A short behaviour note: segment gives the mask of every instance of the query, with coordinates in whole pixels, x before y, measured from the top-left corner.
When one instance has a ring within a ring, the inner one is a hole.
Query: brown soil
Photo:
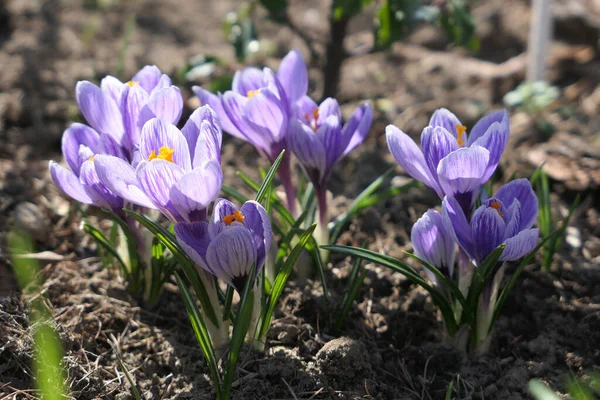
[[[244,353],[234,388],[235,399],[443,399],[450,382],[459,377],[460,399],[528,399],[527,382],[538,377],[564,392],[568,375],[582,376],[600,366],[600,210],[596,204],[600,182],[600,90],[597,86],[599,12],[591,3],[572,0],[557,8],[556,39],[551,45],[550,80],[562,89],[561,98],[543,115],[557,130],[548,138],[525,113],[512,112],[511,142],[499,171],[500,178],[516,174],[526,177],[545,159],[552,179],[554,212],[562,217],[578,192],[583,199],[550,272],[541,272],[538,261],[527,267],[499,318],[489,355],[473,360],[442,344],[442,325],[427,293],[377,265],[368,265],[368,275],[340,338],[332,337],[331,320],[348,283],[349,261],[333,255],[327,273],[332,302],[325,303],[319,281],[301,284],[293,279],[285,292],[271,330],[267,354]],[[174,284],[168,284],[156,309],[144,308],[127,294],[120,279],[100,266],[95,246],[79,228],[80,217],[71,202],[64,198],[48,176],[47,161],[60,159],[60,137],[69,120],[78,119],[73,87],[78,79],[95,79],[116,71],[126,20],[135,14],[136,27],[124,57],[125,77],[146,63],[154,63],[174,76],[195,53],[215,54],[229,63],[225,70],[236,69],[233,53],[222,34],[220,21],[237,6],[235,1],[116,2],[0,0],[0,241],[0,393],[8,398],[33,398],[31,328],[28,324],[28,299],[18,295],[4,243],[9,227],[16,223],[35,237],[38,251],[51,251],[42,256],[44,292],[65,349],[65,366],[73,399],[129,398],[129,387],[117,365],[116,347],[146,399],[209,399],[214,397],[204,363]],[[501,106],[502,96],[523,80],[530,2],[492,0],[478,4],[474,12],[482,45],[478,55],[451,48],[436,29],[421,26],[407,41],[382,54],[360,54],[369,40],[369,14],[353,20],[346,46],[353,57],[344,64],[339,96],[346,116],[360,100],[373,99],[377,116],[368,140],[336,169],[332,186],[335,210],[343,210],[360,190],[393,164],[382,133],[389,122],[417,136],[436,107],[451,107],[469,127],[489,109]],[[410,226],[423,211],[439,202],[427,189],[414,189],[355,216],[338,242],[346,244],[368,243],[369,248],[399,257],[409,248]],[[251,147],[227,137],[222,151],[228,183],[240,187],[234,173],[236,168],[252,175],[261,162]],[[316,38],[325,38],[326,5],[316,1],[291,1],[294,20]],[[275,55],[260,60],[271,66],[292,47],[304,47],[290,30],[258,18],[258,32],[275,46]],[[311,69],[311,86],[318,97],[321,86],[319,70]],[[189,97],[192,82],[180,82]]]

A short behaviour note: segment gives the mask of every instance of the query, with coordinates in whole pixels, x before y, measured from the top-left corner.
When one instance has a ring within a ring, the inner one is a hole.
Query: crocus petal
[[[245,121],[257,135],[261,136],[262,141],[269,144],[282,140],[288,128],[288,119],[286,113],[281,103],[274,93],[268,90],[262,90],[256,94],[249,100],[245,109],[244,116]]]
[[[504,261],[515,261],[530,253],[536,246],[539,236],[539,230],[536,228],[532,229],[527,229],[518,233],[517,235],[505,240],[506,246],[500,259]]]
[[[538,200],[530,182],[526,179],[523,178],[514,180],[502,186],[494,196],[499,199],[505,204],[512,204],[514,199],[518,199],[521,211],[521,223],[518,230],[530,229],[537,217],[538,211]]]
[[[281,84],[279,80],[275,74],[272,70],[268,68],[263,68],[264,82],[264,87],[269,91],[274,94],[281,104],[281,108],[289,115],[292,111],[285,90]]]
[[[388,146],[397,163],[413,178],[423,183],[434,190],[441,197],[443,197],[443,193],[436,180],[432,175],[427,165],[423,154],[416,144],[410,137],[393,125],[386,126],[386,138]]]
[[[307,67],[302,55],[299,50],[296,49],[289,52],[282,60],[278,69],[277,76],[285,91],[289,103],[293,104],[308,92],[308,72]]]
[[[140,115],[142,110],[148,101],[149,97],[148,93],[139,85],[129,86],[131,85],[125,85],[119,103],[127,139],[125,144],[127,149],[132,149],[139,141],[141,129],[140,120]]]
[[[475,194],[483,183],[482,179],[485,173],[489,158],[489,152],[482,147],[475,146],[470,148],[461,148],[449,154],[439,162],[437,171],[439,183],[444,193],[448,195],[453,195],[471,193]]]
[[[456,199],[448,196],[443,198],[442,207],[442,215],[445,226],[448,232],[453,235],[455,240],[467,253],[473,259],[475,254],[474,241],[470,225],[460,205]]]
[[[136,174],[140,187],[152,201],[156,207],[160,209],[163,213],[173,221],[181,221],[182,218],[171,200],[171,190],[176,183],[184,176],[185,172],[182,168],[175,164],[164,160],[154,160],[150,162],[141,162],[136,171]]]
[[[106,76],[101,80],[100,87],[103,93],[109,96],[117,104],[119,104],[121,94],[124,84],[118,79],[112,76]]]
[[[318,109],[318,105],[308,96],[305,95],[295,102],[294,107],[294,115],[304,123],[311,123],[313,116],[314,109]]]
[[[152,90],[151,94],[159,90],[169,87],[173,86],[172,83],[171,79],[168,75],[164,74],[162,74],[157,84]]]
[[[319,105],[318,110],[318,118],[317,122],[319,126],[324,123],[330,116],[335,116],[340,122],[342,117],[341,110],[337,101],[331,98],[327,98]]]
[[[79,153],[80,145],[83,145],[91,149],[93,153],[98,152],[100,145],[100,138],[97,132],[86,125],[78,123],[72,123],[70,127],[63,133],[61,146],[63,155],[67,163],[73,172],[77,175],[79,175],[80,164]]]
[[[254,67],[248,67],[241,70],[236,71],[233,78],[232,85],[232,90],[237,93],[247,97],[249,92],[260,89],[264,84],[263,80],[264,78],[262,70]]]
[[[181,131],[187,141],[191,154],[191,159],[193,160],[202,125],[206,122],[209,125],[205,128],[203,136],[209,134],[208,137],[204,137],[202,141],[207,141],[211,144],[218,146],[219,154],[222,141],[222,133],[219,118],[210,106],[204,105],[195,110],[189,117]]]
[[[439,126],[435,127],[429,126],[423,130],[421,137],[421,148],[428,166],[433,176],[437,176],[437,168],[440,161],[450,153],[458,149],[459,147],[455,137],[443,127]]]
[[[218,196],[221,190],[223,175],[220,165],[214,161],[210,161],[203,166],[185,174],[179,180],[171,189],[170,194],[170,198],[172,203],[182,217],[187,221],[191,221],[205,215],[201,211],[206,209],[211,202]]]
[[[225,92],[220,98],[222,105],[227,117],[236,128],[241,135],[240,138],[241,138],[249,142],[255,146],[263,149],[268,147],[268,145],[262,137],[253,134],[251,129],[246,122],[243,116],[245,108],[249,101],[247,97],[243,96],[236,92],[232,91]]]
[[[272,237],[272,230],[269,216],[261,204],[254,201],[248,201],[242,205],[241,210],[244,217],[244,225],[252,235],[255,247],[257,250],[257,270],[260,270],[264,264],[265,259],[270,249]]]
[[[220,198],[215,201],[213,208],[213,212],[209,220],[209,232],[212,238],[216,237],[226,226],[223,221],[226,216],[235,214],[233,212],[240,209],[227,199]],[[233,224],[237,224],[237,222],[233,222]]]
[[[206,257],[207,249],[211,241],[210,235],[208,233],[208,224],[204,221],[200,222],[194,222],[190,223],[186,222],[179,222],[175,224],[174,229],[177,240],[180,245],[187,255],[198,265],[213,274],[206,261]]]
[[[322,143],[325,150],[326,160],[325,170],[322,172],[325,174],[329,173],[333,166],[341,157],[345,149],[346,143],[342,142],[343,138],[340,123],[340,119],[335,115],[330,115],[317,130],[315,133],[321,143]]]
[[[204,121],[201,126],[200,133],[197,141],[192,164],[194,168],[203,165],[207,162],[211,161],[215,161],[220,164],[221,157],[220,153],[221,147],[221,139],[222,137],[219,129],[214,125],[208,121]]]
[[[203,106],[208,105],[218,115],[222,129],[233,136],[244,139],[246,138],[231,121],[225,110],[219,97],[198,86],[193,86],[192,89],[194,93],[198,98]]]
[[[507,222],[506,230],[504,235],[504,239],[507,239],[516,235],[520,231],[522,214],[521,213],[521,208],[520,203],[518,199],[514,199],[512,205],[505,210],[504,217]]]
[[[207,250],[207,260],[210,267],[214,274],[235,288],[240,292],[245,278],[247,279],[251,269],[257,258],[257,252],[255,247],[253,238],[249,231],[243,226],[233,226],[222,231],[210,244]]]
[[[140,190],[135,171],[130,164],[120,158],[106,155],[98,155],[94,157],[95,168],[100,181],[112,192],[126,200],[144,207],[156,209],[156,207],[144,192]]]
[[[78,104],[83,115],[90,125],[99,133],[107,133],[114,137],[118,143],[122,143],[124,131],[121,114],[117,104],[109,95],[104,93],[98,86],[86,81],[79,81],[76,87],[76,96]]]
[[[100,140],[102,148],[102,151],[97,153],[110,155],[118,157],[126,160],[126,156],[124,152],[122,147],[117,143],[113,137],[107,134],[100,134]]]
[[[491,125],[483,136],[482,136],[473,143],[473,147],[478,145],[487,149],[490,153],[490,157],[486,171],[483,180],[486,181],[492,176],[500,161],[503,152],[507,144],[509,135],[508,126],[504,126],[496,122]]]
[[[296,119],[291,122],[290,134],[288,136],[288,144],[291,150],[296,156],[310,178],[315,183],[319,183],[325,172],[327,159],[326,151],[319,137],[314,133],[310,127]],[[322,127],[322,129],[328,129],[327,125]]]
[[[490,113],[486,116],[482,118],[474,125],[469,134],[468,143],[469,147],[473,144],[485,134],[488,130],[490,126],[496,122],[500,124],[502,130],[508,132],[509,130],[509,116],[507,110],[501,110]]]
[[[132,82],[138,82],[141,87],[149,94],[157,85],[162,75],[162,73],[158,67],[154,65],[147,65],[137,72],[132,79]]]
[[[162,147],[166,147],[173,150],[172,159],[174,163],[187,171],[191,169],[191,165],[190,154],[187,142],[181,131],[171,124],[161,119],[155,118],[150,120],[143,126],[141,136],[139,148],[143,159],[148,160],[154,151],[155,156],[159,154]]]
[[[443,127],[456,138],[457,134],[457,124],[458,126],[462,125],[459,119],[450,111],[444,108],[440,108],[434,112],[430,120],[429,125],[433,127]]]
[[[411,230],[411,239],[416,255],[439,269],[451,278],[453,274],[456,246],[451,233],[447,230],[442,217],[436,210],[428,210],[423,216],[416,221]]]
[[[475,253],[476,255],[475,259],[478,264],[482,262],[487,256],[503,242],[506,225],[503,219],[494,208],[482,206],[474,212],[471,222],[471,227]]]
[[[78,157],[79,159],[79,164],[81,165],[85,162],[89,160],[94,156],[94,152],[88,147],[82,144],[83,145],[80,145]]]
[[[77,176],[71,171],[61,166],[53,161],[49,161],[49,168],[52,178],[58,187],[65,193],[77,201],[87,204],[93,204],[93,200],[84,189]]]
[[[183,109],[183,99],[179,88],[175,86],[172,86],[158,90],[155,90],[150,96],[146,105],[141,112],[139,117],[141,121],[137,124],[142,124],[154,117],[162,119],[173,124],[177,124],[181,116]]]
[[[114,210],[119,210],[123,208],[123,200],[108,189],[100,180],[95,168],[94,161],[89,160],[83,163],[81,167],[80,180],[85,190],[93,201],[97,206]]]
[[[364,103],[357,108],[350,119],[342,129],[342,137],[350,137],[348,144],[343,154],[343,156],[348,154],[355,148],[363,142],[371,128],[373,117],[372,109],[370,104]]]

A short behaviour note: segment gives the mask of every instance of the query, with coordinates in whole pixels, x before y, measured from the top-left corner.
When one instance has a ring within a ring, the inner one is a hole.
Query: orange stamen
[[[225,224],[230,225],[234,222],[238,222],[241,223],[244,221],[245,217],[240,210],[234,210],[232,214],[227,215],[223,217],[223,221]]]
[[[466,126],[457,124],[456,126],[457,134],[457,142],[459,146],[463,146],[465,142],[464,141],[463,136],[466,131],[467,127]]]
[[[503,212],[501,210],[500,212],[501,203],[500,203],[496,201],[492,201],[490,205],[492,205],[490,206],[499,212],[497,213],[501,216],[503,216]]]
[[[140,81],[128,81],[127,84],[129,87],[132,87],[140,83],[138,82]]]
[[[91,156],[88,160],[93,162],[94,161],[94,157],[96,156],[92,155],[94,156]]]
[[[155,150],[154,151],[153,149],[148,158],[149,161],[156,159],[160,159],[165,160],[170,162],[174,162],[173,157],[174,149],[164,146],[163,146],[159,149],[159,153],[157,154]]]

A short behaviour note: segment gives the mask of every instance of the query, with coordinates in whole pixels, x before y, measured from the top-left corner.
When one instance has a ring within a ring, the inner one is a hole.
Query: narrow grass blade
[[[426,282],[411,266],[404,262],[397,259],[374,252],[370,250],[347,246],[331,245],[321,247],[327,250],[363,259],[371,262],[384,266],[402,274],[414,283],[419,285],[429,292],[434,302],[440,310],[444,319],[448,333],[453,336],[457,330],[457,326],[452,305],[448,303],[447,299],[437,290]]]
[[[224,193],[234,199],[240,203],[244,203],[249,200],[248,198],[235,189],[231,187],[226,185],[222,185],[221,189],[223,193]]]
[[[100,246],[114,257],[120,265],[122,271],[126,280],[130,279],[130,273],[129,269],[113,245],[105,236],[100,230],[94,227],[86,222],[84,222],[84,231],[92,237],[96,242]]]
[[[329,303],[329,294],[325,274],[323,261],[316,240],[312,237],[306,247],[307,251],[310,255],[317,268],[317,269],[323,290],[323,292],[326,303]]]
[[[253,299],[254,294],[253,289],[256,279],[256,265],[254,265],[249,273],[248,278],[240,295],[240,299],[230,342],[228,358],[223,385],[223,398],[228,399],[239,356],[246,336],[248,332],[252,317]]]
[[[193,287],[206,315],[216,327],[220,327],[220,322],[215,313],[211,302],[205,287],[200,278],[194,262],[189,258],[181,248],[173,234],[165,228],[143,215],[125,209],[124,211],[153,233],[158,240],[170,251],[178,262]]]
[[[278,300],[281,295],[293,268],[298,258],[311,238],[317,224],[313,224],[300,236],[299,241],[293,249],[283,264],[277,270],[279,271],[274,281],[268,301],[268,305],[263,312],[260,332],[258,336],[258,340],[264,340],[269,329],[275,308]]]
[[[530,381],[529,380],[528,388],[530,393],[531,393],[535,400],[561,400],[561,397],[557,396],[554,391],[549,388],[542,381],[535,379]]]
[[[217,361],[212,344],[211,339],[201,314],[198,309],[187,287],[177,272],[174,274],[187,312],[195,334],[206,361],[209,367],[212,379],[215,384],[218,399],[221,395],[221,380],[217,366]]]
[[[267,173],[259,189],[255,198],[257,202],[261,203],[268,192],[268,190],[282,161],[285,154],[285,150],[282,150],[278,157],[276,159]]]

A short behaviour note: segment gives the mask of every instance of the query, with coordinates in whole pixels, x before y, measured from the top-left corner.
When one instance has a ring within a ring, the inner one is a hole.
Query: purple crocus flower
[[[206,220],[206,208],[219,194],[223,177],[220,165],[220,151],[222,136],[217,116],[209,107],[205,106],[198,109],[192,114],[181,131],[167,121],[156,118],[151,119],[143,126],[139,145],[135,154],[133,165],[118,157],[103,155],[98,155],[95,160],[99,178],[111,191],[128,201],[146,207],[158,209],[174,222]]]
[[[62,139],[62,152],[70,170],[63,167],[53,161],[48,164],[52,178],[60,189],[74,199],[85,204],[91,204],[103,208],[111,209],[116,213],[120,214],[123,206],[123,200],[108,189],[100,180],[96,172],[94,159],[96,154],[110,154],[116,157],[123,157],[123,153],[112,136],[105,134],[101,135],[88,126],[78,123],[73,123],[64,133]]]
[[[536,245],[539,235],[538,228],[531,228],[538,214],[538,201],[530,182],[525,179],[517,179],[501,187],[495,195],[485,201],[483,205],[476,209],[469,221],[458,201],[454,198],[446,196],[442,204],[442,213],[447,227],[452,230],[459,245],[473,261],[478,266],[487,256],[501,244],[507,244],[500,258],[503,261],[514,261],[530,253]]]
[[[256,265],[256,274],[262,268],[270,248],[272,235],[270,219],[265,209],[258,203],[254,201],[247,201],[240,209],[226,199],[218,199],[215,204],[212,216],[208,222],[202,221],[189,223],[185,222],[180,222],[175,225],[175,233],[178,241],[187,255],[202,268],[220,278],[241,293],[248,278],[253,265]]]
[[[413,226],[411,232],[411,239],[414,249],[415,255],[438,269],[449,278],[453,278],[456,252],[456,244],[452,232],[447,229],[440,213],[430,208]],[[426,269],[426,273],[434,283],[438,280],[432,272]]]
[[[76,84],[76,96],[81,112],[91,127],[100,133],[110,135],[123,150],[128,157],[132,156],[134,148],[140,139],[141,129],[145,122],[155,117],[161,118],[175,124],[179,121],[183,106],[183,100],[179,89],[172,85],[170,78],[164,74],[155,66],[145,66],[128,83],[123,83],[116,78],[111,76],[103,78],[99,87],[89,81],[81,81]]]
[[[235,73],[231,90],[217,96],[197,86],[193,90],[202,103],[210,105],[220,117],[224,130],[236,137],[251,143],[273,163],[281,151],[287,147],[286,139],[295,110],[295,104],[306,95],[308,88],[308,70],[300,52],[294,49],[282,60],[277,75],[270,68],[259,69],[251,66]],[[286,191],[288,206],[291,212],[295,212],[295,191],[292,185],[289,161],[289,155],[286,155],[279,168],[278,172]]]
[[[421,133],[421,151],[410,137],[393,125],[386,127],[386,134],[388,146],[396,161],[410,176],[436,191],[440,198],[451,195],[459,202],[465,214],[469,214],[481,186],[491,177],[497,166],[508,140],[509,130],[509,118],[506,110],[496,111],[481,119],[475,124],[469,135],[466,134],[466,128],[453,113],[445,109],[439,109],[433,115],[428,126]]]

